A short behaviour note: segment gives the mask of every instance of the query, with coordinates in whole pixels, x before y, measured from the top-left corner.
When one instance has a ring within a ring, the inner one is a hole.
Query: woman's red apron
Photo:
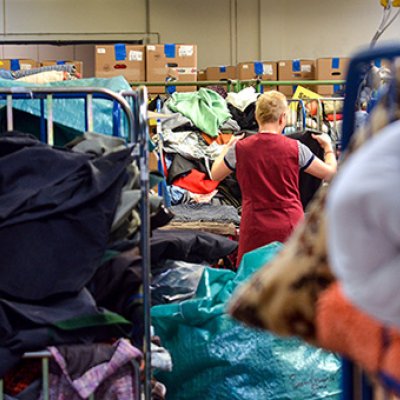
[[[237,168],[236,172],[242,195],[242,214],[239,238],[239,245],[238,264],[245,253],[274,241],[284,242],[303,217],[303,208],[300,200],[299,185],[299,165],[298,144],[296,140],[287,138],[282,135],[267,133],[259,133],[236,143]]]

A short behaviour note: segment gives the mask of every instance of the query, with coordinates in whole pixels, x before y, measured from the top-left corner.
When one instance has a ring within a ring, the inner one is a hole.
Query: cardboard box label
[[[129,51],[129,61],[142,61],[143,59],[143,52],[139,51],[136,51],[133,50]]]
[[[20,69],[23,70],[30,70],[32,68],[31,64],[21,63],[20,65]]]
[[[249,69],[249,66],[246,64],[245,64],[241,67],[244,69]]]
[[[197,68],[191,67],[187,68],[175,68],[175,71],[180,74],[192,74],[197,73]]]
[[[263,75],[271,75],[272,77],[273,73],[273,66],[270,64],[263,64]]]
[[[279,65],[281,67],[285,67],[286,65],[286,63],[284,62],[280,62]]]
[[[179,47],[179,49],[178,53],[180,57],[189,57],[193,56],[194,51],[193,46],[185,45],[183,45]]]
[[[311,65],[302,65],[301,68],[301,72],[305,72],[310,73],[311,71]]]
[[[100,54],[105,54],[106,53],[106,49],[104,48],[97,48],[97,53]]]
[[[147,47],[148,51],[156,51],[156,46],[152,45],[148,45]]]

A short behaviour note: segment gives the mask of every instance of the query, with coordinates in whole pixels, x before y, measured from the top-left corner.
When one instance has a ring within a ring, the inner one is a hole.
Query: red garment
[[[304,215],[299,193],[299,166],[298,145],[297,141],[287,138],[282,135],[267,133],[259,133],[238,142],[236,148],[237,165],[236,170],[238,182],[242,192],[242,213],[240,229],[238,262],[239,264],[243,254],[274,241],[284,242]]]
[[[208,194],[214,191],[217,187],[220,182],[207,179],[206,174],[203,173],[193,168],[190,173],[183,177],[174,180],[173,185],[180,187],[189,191],[193,193],[200,194]]]
[[[328,114],[327,116],[327,120],[333,122],[335,119],[335,115],[333,114]],[[342,120],[343,118],[343,114],[336,114],[336,121]]]

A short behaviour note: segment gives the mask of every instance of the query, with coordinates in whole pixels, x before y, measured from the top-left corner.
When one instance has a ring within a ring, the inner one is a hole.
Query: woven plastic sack
[[[47,87],[51,88],[90,87],[104,88],[118,93],[118,92],[131,89],[128,83],[121,75],[110,79],[97,78],[81,79],[42,84],[41,85],[21,82],[14,80],[0,79],[0,88],[11,87],[17,92],[19,87]],[[53,99],[53,116],[54,122],[75,130],[81,132],[85,132],[85,104],[83,99]],[[94,99],[93,102],[94,124],[94,131],[99,133],[108,134],[113,134],[111,113],[113,109],[113,102],[108,100]],[[40,100],[15,100],[13,103],[13,108],[39,117],[41,115]],[[0,108],[5,107],[6,101],[1,99]],[[47,109],[45,109],[45,115],[47,115]]]
[[[281,244],[273,243],[245,255],[237,274],[231,271],[206,268],[196,294],[196,298],[179,303],[153,307],[152,314],[156,334],[160,336],[163,344],[172,354],[174,368],[172,373],[158,373],[157,378],[166,384],[168,391],[167,400],[262,400],[299,400],[340,399],[340,360],[334,355],[312,347],[297,339],[281,339],[267,332],[250,329],[231,319],[225,312],[226,305],[234,289],[255,271],[271,259],[281,248]]]

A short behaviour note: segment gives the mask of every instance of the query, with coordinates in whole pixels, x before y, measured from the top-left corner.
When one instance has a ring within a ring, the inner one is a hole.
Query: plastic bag
[[[197,264],[173,260],[166,260],[163,264],[164,270],[159,273],[153,270],[153,276],[151,285],[152,295],[152,304],[161,304],[181,301],[192,298],[195,294],[199,283],[205,268],[210,265],[206,264]]]
[[[237,274],[231,271],[206,268],[196,294],[196,298],[178,303],[153,307],[152,314],[156,334],[160,336],[163,344],[172,354],[174,369],[172,373],[161,373],[157,376],[168,388],[167,400],[198,400],[202,399],[215,400],[297,400],[340,399],[339,381],[340,373],[340,361],[335,355],[314,348],[297,339],[281,339],[268,332],[255,330],[245,327],[225,314],[226,304],[237,285],[247,279],[255,271],[271,259],[281,248],[281,244],[273,243],[245,255]]]

